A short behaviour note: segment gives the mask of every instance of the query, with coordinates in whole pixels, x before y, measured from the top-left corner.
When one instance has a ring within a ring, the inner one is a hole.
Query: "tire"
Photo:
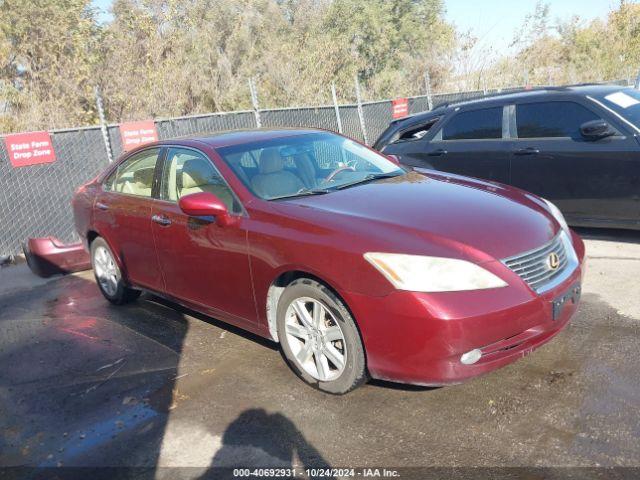
[[[344,394],[358,387],[367,380],[365,352],[357,326],[345,305],[330,289],[314,280],[302,278],[293,282],[285,288],[278,302],[277,313],[277,331],[284,356],[292,369],[302,380],[318,389],[331,394]]]
[[[91,244],[91,262],[98,287],[105,298],[110,302],[116,305],[121,305],[133,301],[139,297],[142,292],[128,287],[124,280],[120,269],[110,248],[104,239],[97,237]]]

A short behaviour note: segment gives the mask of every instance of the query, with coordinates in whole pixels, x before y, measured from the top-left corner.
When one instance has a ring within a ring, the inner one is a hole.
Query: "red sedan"
[[[561,331],[578,307],[585,249],[579,237],[569,229],[557,207],[541,198],[503,185],[430,171],[408,173],[387,157],[342,136],[312,129],[282,129],[222,133],[204,137],[157,142],[126,154],[99,177],[78,189],[73,202],[76,225],[89,250],[98,286],[108,300],[118,305],[136,298],[144,289],[280,343],[292,369],[305,381],[330,393],[346,393],[370,377],[424,385],[451,385],[522,358]]]

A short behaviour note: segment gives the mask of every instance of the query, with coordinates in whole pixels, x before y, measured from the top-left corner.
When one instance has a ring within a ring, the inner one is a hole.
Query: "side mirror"
[[[178,203],[181,210],[186,214],[190,216],[212,216],[216,217],[216,221],[219,225],[224,226],[229,224],[231,220],[227,206],[214,194],[207,192],[200,192],[187,195],[180,198]]]
[[[604,138],[615,135],[616,131],[604,120],[594,120],[583,123],[581,126],[580,129],[582,136],[589,140],[596,140]]]

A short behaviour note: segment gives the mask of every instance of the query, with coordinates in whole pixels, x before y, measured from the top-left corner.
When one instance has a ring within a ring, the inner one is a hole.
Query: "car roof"
[[[258,128],[254,129],[246,129],[223,131],[207,134],[190,135],[186,136],[173,138],[156,142],[157,145],[173,145],[180,144],[189,145],[194,143],[205,144],[211,147],[217,148],[254,142],[301,135],[317,133],[328,133],[324,130],[309,128]]]
[[[472,99],[447,103],[437,104],[432,110],[419,113],[396,120],[391,123],[397,125],[407,123],[411,123],[447,113],[452,109],[473,105],[485,106],[499,105],[523,99],[548,99],[557,96],[575,95],[584,96],[588,95],[593,96],[599,96],[623,89],[632,87],[610,84],[581,84],[556,87],[546,87],[536,88],[514,92],[508,92]]]

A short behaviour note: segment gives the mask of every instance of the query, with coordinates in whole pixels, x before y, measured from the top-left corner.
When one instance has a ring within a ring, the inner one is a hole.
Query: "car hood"
[[[383,248],[387,251],[437,255],[450,255],[455,250],[461,258],[471,258],[477,262],[506,258],[539,247],[552,239],[560,228],[539,198],[517,189],[494,183],[431,171],[418,173],[414,171],[401,176],[362,184],[327,194],[295,198],[273,203],[285,214],[302,218],[319,226],[329,226],[353,233],[369,248]]]

